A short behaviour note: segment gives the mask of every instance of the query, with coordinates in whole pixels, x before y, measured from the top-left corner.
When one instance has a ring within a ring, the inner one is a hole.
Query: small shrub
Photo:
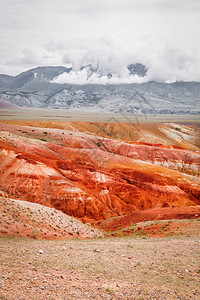
[[[113,290],[109,289],[111,288],[106,288],[106,290],[104,290],[110,294],[113,294]]]
[[[33,229],[32,232],[32,238],[37,239],[38,234],[38,230],[37,229]]]

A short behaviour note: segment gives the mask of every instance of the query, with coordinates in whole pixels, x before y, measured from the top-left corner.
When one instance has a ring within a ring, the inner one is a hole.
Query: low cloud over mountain
[[[97,66],[90,64],[82,66],[77,72],[70,64],[66,67],[59,66],[55,67],[39,67],[31,69],[16,76],[12,76],[0,75],[0,100],[9,105],[15,105],[23,107],[53,108],[60,109],[73,109],[103,111],[118,113],[151,114],[200,114],[200,82],[180,82],[168,83],[152,81],[147,81],[150,69],[139,63],[137,64],[130,64],[125,68],[127,76],[110,72],[106,69],[104,70]]]
[[[103,69],[100,65],[93,66],[91,63],[86,65],[81,66],[77,71],[71,67],[70,71],[65,72],[53,79],[53,82],[58,83],[82,84],[110,84],[133,83],[137,83],[146,82],[147,80],[146,74],[148,69],[147,67],[140,63],[130,64],[128,66],[124,66],[122,74],[113,73],[107,69]]]

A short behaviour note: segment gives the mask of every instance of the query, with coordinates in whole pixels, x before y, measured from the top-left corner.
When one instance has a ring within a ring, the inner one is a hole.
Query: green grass
[[[113,294],[114,293],[112,289],[108,288],[107,288],[104,290],[110,294]]]

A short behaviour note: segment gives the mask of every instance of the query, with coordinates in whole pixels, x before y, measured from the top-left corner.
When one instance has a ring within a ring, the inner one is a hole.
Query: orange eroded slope
[[[128,142],[136,141],[141,142],[154,143],[166,145],[174,145],[178,146],[183,147],[190,150],[197,150],[200,146],[200,130],[197,123],[192,123],[192,125],[187,125],[171,123],[139,123],[135,121],[138,119],[134,119],[131,121],[130,119],[127,123],[117,122],[73,122],[56,121],[52,122],[48,121],[1,121],[2,123],[7,124],[11,124],[15,125],[35,127],[46,128],[54,128],[73,131],[78,132],[84,132],[97,135],[111,138],[124,140]]]
[[[161,145],[154,145],[141,143],[128,144],[122,141],[102,137],[68,130],[12,126],[1,124],[0,155],[0,187],[13,197],[57,208],[68,214],[87,222],[92,222],[106,219],[110,217],[128,214],[134,211],[166,206],[172,207],[191,206],[200,204],[200,192],[199,185],[195,184],[178,172],[171,170],[163,166],[168,166],[169,161],[173,160],[177,163],[187,155],[191,155],[192,164],[194,173],[199,167],[199,154],[175,147],[165,147]],[[161,167],[155,164],[155,162],[163,162]],[[157,153],[157,157],[152,158],[152,153]],[[188,162],[181,166],[187,166]]]

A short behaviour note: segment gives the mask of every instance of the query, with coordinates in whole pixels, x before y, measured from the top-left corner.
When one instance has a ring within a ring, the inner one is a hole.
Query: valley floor
[[[199,236],[184,236],[182,237],[154,238],[147,239],[130,237],[124,238],[108,238],[85,240],[76,239],[64,241],[58,240],[51,241],[2,237],[0,241],[0,299],[16,299],[98,299],[200,299],[200,293],[199,285],[200,273],[199,248]]]

